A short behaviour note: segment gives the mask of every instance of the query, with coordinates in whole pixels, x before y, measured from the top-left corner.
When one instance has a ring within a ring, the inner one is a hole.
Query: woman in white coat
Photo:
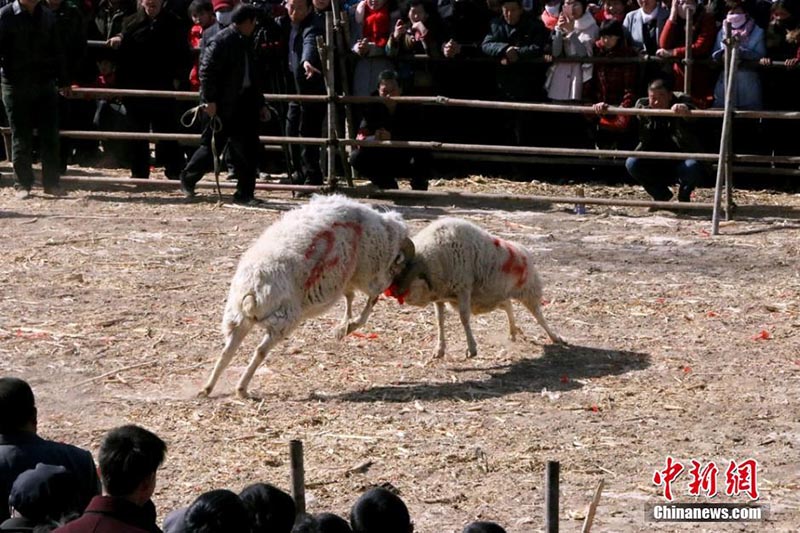
[[[552,41],[552,58],[565,57],[589,57],[593,55],[593,45],[599,35],[599,29],[594,18],[586,9],[586,0],[565,0],[559,20],[553,32]],[[555,64],[550,68],[545,85],[548,96],[551,100],[565,102],[582,100],[584,84],[592,79],[593,66],[588,64],[560,62]]]

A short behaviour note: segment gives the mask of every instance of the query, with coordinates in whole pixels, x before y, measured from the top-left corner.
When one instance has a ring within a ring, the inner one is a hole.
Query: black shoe
[[[691,202],[691,195],[694,189],[687,187],[680,187],[678,194],[678,202]]]
[[[412,190],[423,191],[427,191],[429,187],[429,182],[427,178],[413,178],[410,184]]]
[[[59,185],[54,186],[48,186],[44,187],[44,193],[51,196],[58,197],[63,197],[67,195],[63,188]]]
[[[180,183],[180,189],[183,194],[185,198],[190,199],[194,198],[196,196],[195,187],[187,184],[181,176]]]
[[[265,203],[264,201],[254,197],[244,199],[234,196],[233,201],[234,204],[243,206],[252,207],[262,207]]]

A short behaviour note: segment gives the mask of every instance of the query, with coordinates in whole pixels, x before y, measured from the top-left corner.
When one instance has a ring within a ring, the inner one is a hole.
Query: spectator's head
[[[480,521],[476,521],[469,524],[464,528],[462,533],[506,533],[506,531],[499,525],[493,522]]]
[[[414,531],[407,507],[398,496],[383,488],[374,488],[363,494],[356,502],[351,509],[350,522],[354,533],[410,533]]]
[[[348,522],[338,515],[330,513],[321,513],[315,516],[315,517],[319,525],[319,533],[353,533]]]
[[[503,0],[501,6],[502,16],[506,23],[511,26],[516,26],[519,22],[523,13],[522,0]]]
[[[656,79],[649,84],[648,89],[648,98],[650,108],[657,109],[668,109],[671,107],[672,95],[672,90],[664,79]]]
[[[677,2],[677,12],[679,17],[685,19],[686,19],[690,11],[693,15],[697,10],[698,4],[697,0],[673,0]]]
[[[599,29],[600,42],[605,50],[610,50],[616,47],[623,40],[623,28],[622,23],[615,19],[604,20]]]
[[[486,0],[486,5],[489,12],[494,15],[502,15],[502,6],[503,0]]]
[[[770,25],[783,29],[793,29],[796,24],[796,18],[794,14],[794,6],[786,0],[777,0],[772,3],[770,10]]]
[[[46,0],[47,5],[51,10],[56,11],[60,8],[63,2],[63,0]]]
[[[76,497],[76,489],[77,481],[74,475],[63,466],[41,464],[18,475],[11,488],[8,503],[12,512],[40,525],[56,522],[66,515],[79,512]]]
[[[726,21],[731,23],[731,25],[734,30],[743,28],[748,20],[748,14],[743,3],[738,1],[729,1],[725,3],[728,9],[726,17]]]
[[[658,0],[637,0],[638,4],[644,13],[650,13],[656,8],[658,4]],[[674,0],[677,1],[679,0]]]
[[[236,494],[228,490],[212,490],[201,495],[189,506],[184,517],[185,533],[216,533],[251,532],[250,516],[245,508],[244,504]]]
[[[380,73],[378,83],[378,95],[382,97],[394,97],[401,96],[402,92],[398,79],[398,73],[392,70],[385,70]]]
[[[4,434],[24,431],[35,433],[37,428],[37,411],[33,391],[27,382],[18,378],[10,377],[1,377],[0,382],[0,434]]]
[[[148,18],[153,19],[157,17],[161,12],[163,8],[164,0],[140,0],[140,4],[144,12]]]
[[[252,533],[289,533],[292,529],[295,518],[296,509],[295,504],[291,496],[285,492],[269,484],[257,483],[249,486],[242,490],[239,496],[250,514],[252,521]]]
[[[99,450],[98,465],[103,486],[106,494],[110,496],[127,499],[136,504],[142,506],[150,499],[156,487],[156,473],[165,458],[166,448],[164,441],[150,431],[134,425],[126,425],[111,430],[105,437]]]
[[[213,6],[210,0],[193,0],[189,6],[188,12],[193,24],[199,25],[203,29],[207,28],[213,24],[215,20]]]
[[[559,15],[561,11],[561,4],[562,4],[561,0],[547,0],[544,6],[544,10],[551,16],[555,17]]]
[[[242,2],[240,0],[212,0],[212,5],[215,16],[220,25],[227,26],[231,24],[232,20],[231,20],[233,9]]]
[[[603,8],[604,18],[607,20],[614,19],[622,21],[626,13],[626,4],[624,0],[606,0],[603,4]]]
[[[562,10],[566,18],[572,20],[576,20],[582,17],[586,11],[586,0],[565,0],[563,6]]]
[[[231,14],[231,23],[236,29],[239,32],[246,37],[252,36],[255,30],[259,13],[259,8],[251,4],[239,3],[233,10]]]
[[[311,0],[286,0],[286,7],[289,18],[293,24],[299,24],[307,17],[311,10]]]
[[[429,4],[424,0],[412,0],[409,4],[408,17],[409,21],[413,24],[419,22],[425,22],[429,16]]]
[[[323,12],[328,11],[331,5],[331,0],[312,0],[313,9],[317,12]]]
[[[352,533],[350,526],[344,519],[334,514],[328,513],[323,513],[312,516],[308,515],[302,516],[292,530],[292,533]]]

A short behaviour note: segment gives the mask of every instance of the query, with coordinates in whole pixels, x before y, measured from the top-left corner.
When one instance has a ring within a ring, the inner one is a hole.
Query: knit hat
[[[64,467],[44,464],[39,463],[34,469],[28,470],[20,474],[13,483],[9,496],[8,504],[24,517],[38,523],[50,520],[56,520],[71,511],[77,511],[75,501],[77,480],[73,474]]]

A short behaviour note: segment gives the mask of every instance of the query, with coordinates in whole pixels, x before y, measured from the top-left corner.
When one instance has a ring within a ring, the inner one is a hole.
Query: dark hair
[[[248,486],[240,492],[239,497],[251,516],[253,533],[289,533],[292,529],[295,519],[296,510],[295,503],[291,496],[285,492],[269,484],[257,483]]]
[[[320,533],[353,533],[348,522],[338,515],[331,513],[321,513],[314,516],[319,525],[319,529]]]
[[[650,82],[648,86],[648,91],[656,91],[661,90],[671,92],[672,88],[668,81],[662,78],[658,78]]]
[[[188,8],[188,13],[190,17],[196,14],[203,12],[209,12],[213,13],[213,3],[209,0],[192,0]]]
[[[395,70],[387,69],[380,72],[378,79],[378,85],[382,82],[391,80],[398,81],[399,75]]]
[[[312,516],[307,514],[300,517],[292,530],[292,533],[353,533],[346,520],[332,513],[322,513]]]
[[[602,22],[600,26],[599,35],[602,36],[606,35],[613,36],[623,37],[623,25],[619,20],[615,19],[610,19]]]
[[[36,411],[34,395],[30,385],[22,379],[11,377],[1,377],[0,382],[0,434],[13,432],[21,430],[25,425],[36,419]]]
[[[252,4],[240,3],[233,10],[231,16],[231,22],[238,25],[248,21],[253,21],[257,20],[260,14],[259,8]]]
[[[574,0],[574,3],[580,4],[582,7],[582,12],[586,14],[588,1],[586,0]]]
[[[516,3],[520,5],[520,7],[524,6],[522,0],[501,0],[500,4],[511,3]]]
[[[143,428],[133,425],[126,425],[111,430],[105,437],[100,447],[98,461],[103,486],[109,495],[122,497],[130,495],[149,476],[156,472],[159,467],[163,462],[167,447],[163,440],[153,433]]]
[[[409,513],[405,504],[399,497],[388,490],[379,487],[370,490],[363,494],[353,506],[351,510],[350,521],[354,533],[408,533],[411,529],[411,522]]]
[[[199,496],[189,507],[184,518],[185,533],[248,533],[251,529],[251,521],[243,502],[236,494],[228,490],[221,489],[209,491]]]
[[[469,524],[464,528],[462,533],[506,533],[506,531],[499,525],[497,523],[484,521],[477,521]]]

